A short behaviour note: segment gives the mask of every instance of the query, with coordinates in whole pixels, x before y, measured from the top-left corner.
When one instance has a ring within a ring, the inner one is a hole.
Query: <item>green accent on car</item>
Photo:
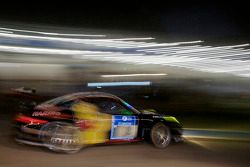
[[[171,116],[165,116],[167,117],[162,117],[167,121],[171,122],[175,122],[179,124],[181,123],[175,118],[176,117]]]
[[[123,115],[132,115],[132,112],[128,110],[124,109],[125,110],[121,110],[120,113]]]

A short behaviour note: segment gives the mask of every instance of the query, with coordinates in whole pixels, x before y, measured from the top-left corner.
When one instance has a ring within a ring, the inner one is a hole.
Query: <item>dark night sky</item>
[[[25,3],[11,3],[0,6],[0,20],[50,24],[55,25],[60,25],[81,27],[107,28],[133,30],[161,32],[172,35],[185,36],[190,36],[194,35],[204,37],[215,37],[219,38],[239,36],[240,37],[249,39],[250,35],[250,25],[248,7],[246,2],[237,1],[233,2],[221,1],[186,1],[185,2],[180,1],[161,3],[157,1],[146,2],[140,1],[107,1],[100,3],[99,1],[95,1],[79,3],[79,1],[70,1],[66,2],[50,3],[42,1],[37,1],[31,4]]]

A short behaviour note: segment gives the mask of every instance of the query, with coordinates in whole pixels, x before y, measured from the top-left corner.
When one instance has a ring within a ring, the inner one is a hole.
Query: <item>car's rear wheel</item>
[[[150,135],[151,139],[152,142],[155,147],[162,149],[166,148],[170,143],[171,141],[171,133],[169,127],[165,125],[162,123],[157,123],[152,127]]]
[[[52,122],[43,126],[41,129],[40,135],[39,135],[42,141],[47,148],[55,152],[70,153],[74,153],[79,151],[83,146],[80,142],[79,135],[80,132],[78,128],[69,123],[59,122]]]

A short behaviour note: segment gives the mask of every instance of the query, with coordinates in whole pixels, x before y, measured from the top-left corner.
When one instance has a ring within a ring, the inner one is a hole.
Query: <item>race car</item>
[[[139,111],[117,96],[108,93],[100,92],[81,92],[63,96],[47,101],[36,106],[31,110],[24,112],[19,112],[14,119],[14,123],[16,131],[16,141],[20,143],[40,146],[44,146],[53,151],[68,153],[74,153],[82,149],[83,147],[100,144],[125,143],[139,142],[144,140],[152,142],[155,147],[162,149],[167,147],[171,141],[178,142],[183,141],[182,134],[182,126],[178,120],[173,116],[163,115],[145,110]]]

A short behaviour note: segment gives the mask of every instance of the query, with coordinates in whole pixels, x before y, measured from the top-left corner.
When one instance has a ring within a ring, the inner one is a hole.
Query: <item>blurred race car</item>
[[[100,92],[82,92],[63,96],[45,102],[36,106],[30,111],[18,113],[14,120],[16,131],[17,129],[16,141],[20,143],[35,145],[40,146],[44,146],[53,151],[59,152],[72,153],[79,151],[82,148],[86,146],[98,144],[124,143],[128,142],[151,141],[156,148],[166,148],[171,141],[178,142],[183,141],[182,136],[182,127],[178,120],[174,117],[165,115],[161,115],[154,112],[150,112],[145,110],[139,111],[120,98],[111,94]]]

